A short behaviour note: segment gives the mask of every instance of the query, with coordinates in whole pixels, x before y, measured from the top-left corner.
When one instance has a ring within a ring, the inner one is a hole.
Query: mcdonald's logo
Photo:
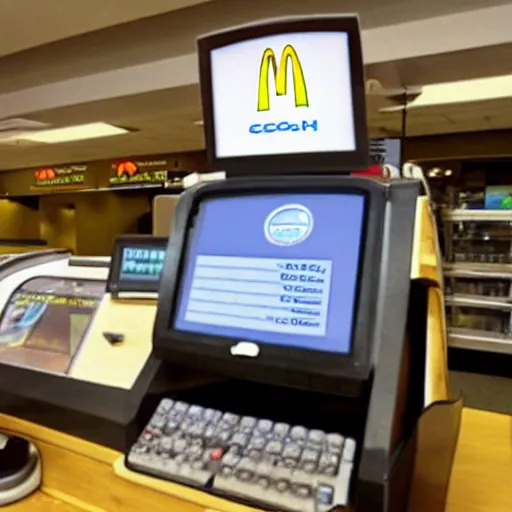
[[[280,96],[287,94],[287,87],[288,67],[291,62],[293,78],[295,101],[296,107],[308,107],[309,105],[307,89],[302,66],[296,51],[292,45],[286,45],[282,52],[279,67],[278,67],[274,51],[268,47],[264,52],[260,66],[258,96],[258,111],[266,111],[270,110],[269,80],[268,81],[269,68],[272,67],[274,77],[276,94]]]
[[[122,178],[126,174],[130,178],[137,174],[139,170],[137,164],[131,161],[125,161],[117,164],[116,169],[116,173],[118,178]]]

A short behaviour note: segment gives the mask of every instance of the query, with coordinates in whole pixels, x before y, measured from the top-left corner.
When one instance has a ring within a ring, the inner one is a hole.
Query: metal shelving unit
[[[448,324],[448,342],[451,347],[507,354],[512,354],[512,211],[468,210],[456,210],[443,211],[441,216],[444,232],[444,254],[445,300]]]

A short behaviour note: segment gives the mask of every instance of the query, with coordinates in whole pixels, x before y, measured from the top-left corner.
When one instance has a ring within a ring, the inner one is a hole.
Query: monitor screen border
[[[251,24],[230,30],[207,35],[197,40],[200,76],[200,86],[207,157],[211,169],[226,171],[231,175],[264,174],[287,174],[336,173],[367,168],[369,162],[367,132],[364,67],[362,54],[359,21],[357,16],[316,16],[312,17],[282,18],[256,24]],[[354,125],[355,151],[317,152],[268,155],[252,155],[240,157],[217,157],[214,121],[214,106],[212,90],[211,59],[211,50],[252,39],[281,34],[300,32],[334,32],[347,32],[349,43],[351,80],[352,88],[352,105]]]
[[[157,247],[167,249],[168,241],[168,237],[159,237],[148,235],[122,235],[115,238],[112,254],[111,264],[107,280],[106,291],[115,297],[120,293],[158,293],[160,286],[160,279],[155,281],[121,280],[121,268],[124,249],[128,247],[137,247],[148,248]]]
[[[175,230],[169,242],[165,264],[161,276],[161,285],[153,340],[156,357],[196,367],[203,367],[229,375],[280,385],[299,386],[307,382],[307,388],[337,393],[343,387],[343,393],[347,393],[355,382],[368,379],[371,363],[372,329],[377,303],[375,292],[379,278],[382,235],[387,186],[372,180],[362,178],[324,177],[268,177],[256,179],[246,178],[233,179],[225,182],[206,184],[184,193],[175,214]],[[357,286],[352,329],[351,351],[347,354],[317,351],[292,347],[285,347],[264,343],[258,344],[260,351],[257,358],[243,358],[231,356],[230,349],[240,340],[175,330],[172,326],[178,303],[181,283],[180,278],[186,261],[189,234],[202,201],[211,197],[276,193],[290,194],[299,193],[323,193],[361,193],[366,195],[364,225],[361,244]]]

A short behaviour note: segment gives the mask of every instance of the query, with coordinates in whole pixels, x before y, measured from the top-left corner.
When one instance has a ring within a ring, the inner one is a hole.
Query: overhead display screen
[[[165,258],[166,250],[160,247],[143,246],[135,247],[131,247],[127,246],[122,248],[122,256],[120,276],[120,281],[147,281],[158,282],[159,280]]]
[[[177,330],[329,352],[350,353],[365,207],[365,195],[332,193],[328,194],[276,194],[210,199],[202,203],[189,241],[174,323]]]
[[[348,32],[313,31],[281,34],[255,38],[211,50],[211,74],[216,157],[223,158],[304,153],[347,152],[356,150],[349,40]]]
[[[0,363],[30,368],[36,370],[66,375],[70,370],[87,330],[105,290],[105,282],[95,281],[38,277],[26,282],[12,294],[0,320]]]

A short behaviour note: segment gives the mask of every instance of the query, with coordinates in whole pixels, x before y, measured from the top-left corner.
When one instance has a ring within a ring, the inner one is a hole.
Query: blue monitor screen
[[[342,353],[350,352],[365,205],[365,195],[344,193],[316,194],[274,194],[210,199],[202,202],[194,227],[191,231],[174,324],[177,330],[306,349]]]
[[[159,247],[123,247],[120,276],[120,281],[150,281],[157,282],[159,281],[165,258],[166,250]]]

